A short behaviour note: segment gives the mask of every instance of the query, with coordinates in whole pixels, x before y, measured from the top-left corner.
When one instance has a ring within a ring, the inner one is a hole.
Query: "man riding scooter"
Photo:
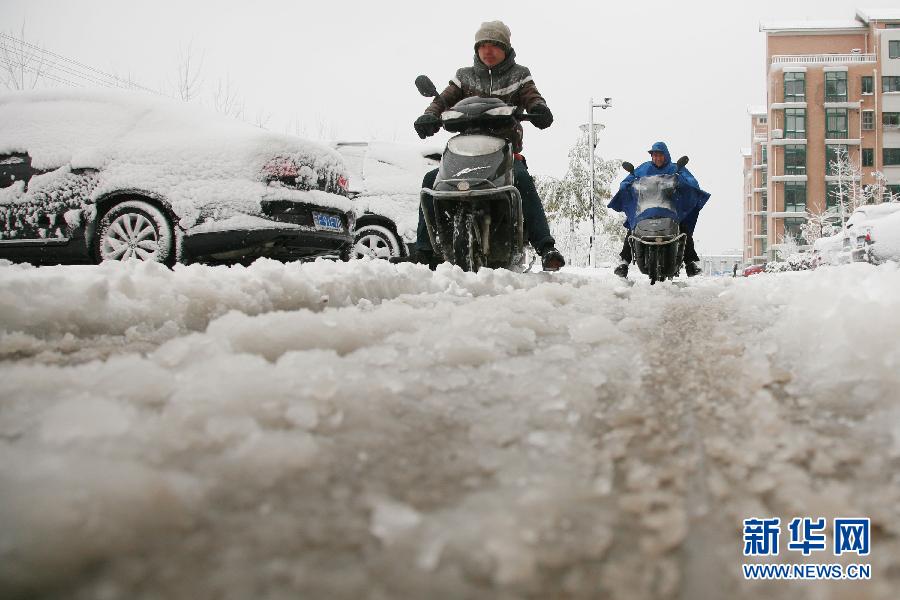
[[[700,273],[699,259],[694,246],[693,233],[700,211],[708,199],[709,194],[700,190],[697,180],[688,170],[673,163],[667,145],[663,142],[655,142],[648,151],[650,160],[640,165],[621,182],[619,190],[608,205],[611,209],[625,213],[628,217],[624,225],[629,231],[629,236],[634,225],[633,219],[636,215],[628,213],[635,208],[630,202],[629,189],[636,179],[677,173],[690,187],[681,193],[689,193],[696,197],[692,209],[679,224],[679,230],[685,235],[684,261],[685,271],[688,277],[692,277]],[[621,261],[614,271],[616,275],[623,278],[627,277],[629,265],[633,258],[631,245],[627,235],[620,254]]]
[[[414,128],[422,139],[437,133],[442,126],[440,115],[463,99],[474,96],[500,98],[504,103],[529,111],[532,123],[541,130],[549,127],[553,121],[553,116],[535,85],[529,70],[515,62],[515,52],[510,45],[510,29],[499,20],[482,23],[475,37],[475,54],[473,66],[459,69],[456,76],[415,122]],[[514,184],[521,195],[525,229],[528,240],[541,257],[543,270],[556,271],[565,264],[564,258],[556,249],[541,201],[522,155],[522,130],[519,124],[511,136],[515,152],[514,171],[515,177]],[[433,268],[440,260],[431,245],[422,208],[420,206],[416,245],[416,262],[428,264]],[[423,188],[433,189],[438,170],[427,173],[423,181]],[[433,216],[433,203],[425,201],[425,209]]]

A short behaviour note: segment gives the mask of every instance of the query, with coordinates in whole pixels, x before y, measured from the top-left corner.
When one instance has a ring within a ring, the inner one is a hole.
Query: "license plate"
[[[343,231],[343,224],[340,217],[328,214],[313,212],[313,219],[316,229],[332,231]]]

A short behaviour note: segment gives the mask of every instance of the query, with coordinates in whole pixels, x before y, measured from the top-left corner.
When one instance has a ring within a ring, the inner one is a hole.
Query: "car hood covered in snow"
[[[115,90],[55,90],[0,95],[0,153],[28,152],[34,168],[44,171],[60,169],[97,169],[99,180],[91,199],[121,190],[135,190],[155,195],[169,204],[185,229],[210,219],[217,220],[243,215],[260,215],[262,199],[292,200],[331,207],[344,211],[352,210],[351,201],[337,194],[339,179],[346,176],[343,160],[333,149],[292,136],[272,133],[214,113],[200,107],[137,93]]]

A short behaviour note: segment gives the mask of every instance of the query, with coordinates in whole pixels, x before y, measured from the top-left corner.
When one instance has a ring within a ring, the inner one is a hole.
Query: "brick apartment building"
[[[760,31],[766,33],[767,106],[749,109],[751,146],[744,149],[744,263],[762,263],[775,258],[773,247],[783,241],[786,234],[799,239],[805,211],[820,212],[827,209],[839,213],[835,194],[842,182],[832,173],[831,164],[841,148],[861,171],[862,186],[876,183],[875,172],[883,174],[891,192],[900,194],[900,9],[857,10],[856,20],[760,24]]]

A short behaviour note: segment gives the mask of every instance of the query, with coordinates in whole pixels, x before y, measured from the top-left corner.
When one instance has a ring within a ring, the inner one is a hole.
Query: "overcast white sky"
[[[526,125],[526,154],[533,174],[563,175],[567,162],[567,152],[587,119],[589,98],[613,97],[613,109],[597,110],[595,118],[607,126],[597,145],[600,156],[642,162],[652,141],[665,140],[674,155],[689,154],[692,172],[713,196],[700,218],[696,239],[701,253],[740,247],[742,178],[740,148],[749,145],[748,105],[765,104],[764,35],[757,30],[760,20],[853,19],[858,5],[844,0],[761,0],[753,3],[709,2],[576,2],[520,0],[516,2],[455,1],[451,3],[401,2],[381,3],[357,0],[235,2],[198,0],[131,2],[111,0],[0,0],[0,30],[17,32],[24,19],[27,38],[52,51],[155,88],[173,82],[180,50],[190,44],[202,56],[207,96],[218,79],[227,76],[239,87],[250,116],[260,109],[272,115],[268,128],[283,131],[291,120],[300,118],[309,137],[318,137],[321,131],[345,139],[382,139],[416,142],[411,123],[427,105],[411,84],[418,73],[429,74],[440,89],[459,67],[471,64],[474,33],[482,21],[500,19],[509,24],[519,63],[528,66],[556,118],[552,128],[540,132]],[[896,7],[894,2],[872,0],[862,7]]]

